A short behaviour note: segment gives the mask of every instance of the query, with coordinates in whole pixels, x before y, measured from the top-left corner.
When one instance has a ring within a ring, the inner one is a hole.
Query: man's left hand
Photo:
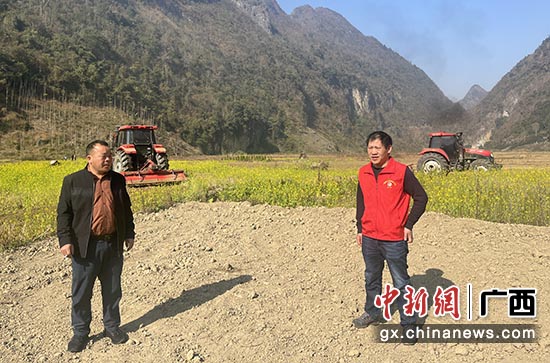
[[[413,241],[413,231],[411,229],[405,228],[404,231],[404,240],[408,242],[408,243],[412,243]]]
[[[134,239],[132,238],[129,238],[125,239],[126,250],[129,251],[131,250],[134,244]]]

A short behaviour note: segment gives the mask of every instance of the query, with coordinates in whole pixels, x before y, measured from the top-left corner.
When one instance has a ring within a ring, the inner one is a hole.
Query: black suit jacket
[[[74,244],[74,255],[85,258],[87,254],[87,249],[91,234],[91,229],[94,193],[95,184],[93,175],[86,168],[64,177],[57,210],[57,232],[60,247],[67,244]],[[122,254],[124,239],[135,237],[134,225],[130,199],[126,189],[125,178],[120,174],[110,170],[111,186],[113,197],[116,222],[117,241],[118,251]]]

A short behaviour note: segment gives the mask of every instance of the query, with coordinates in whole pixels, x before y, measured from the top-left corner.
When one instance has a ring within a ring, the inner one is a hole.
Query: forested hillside
[[[534,52],[523,59],[499,81],[474,111],[474,119],[478,129],[481,140],[487,141],[488,146],[499,149],[527,148],[537,150],[550,150],[550,38],[546,38]]]
[[[6,157],[28,157],[47,153],[58,157],[81,149],[84,140],[109,134],[117,123],[143,122],[159,124],[168,147],[183,152],[199,151],[204,153],[301,151],[328,152],[361,150],[365,135],[377,127],[393,132],[398,143],[411,148],[422,143],[431,126],[452,121],[451,103],[422,71],[373,38],[364,36],[341,16],[327,9],[302,7],[289,14],[284,13],[274,0],[118,0],[21,0],[16,2],[0,0],[0,31],[2,42],[0,50],[0,153]]]

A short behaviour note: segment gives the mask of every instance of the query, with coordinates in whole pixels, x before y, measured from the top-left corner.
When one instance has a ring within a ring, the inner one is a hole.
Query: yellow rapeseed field
[[[130,189],[134,212],[147,212],[162,209],[176,203],[193,200],[208,202],[215,201],[246,201],[290,207],[300,206],[355,207],[355,200],[357,181],[357,167],[345,162],[340,163],[338,158],[332,159],[327,169],[323,168],[319,160],[275,159],[264,157],[260,158],[226,158],[218,160],[173,161],[170,166],[187,171],[188,180],[182,184]],[[430,198],[428,209],[457,217],[466,217],[506,223],[517,223],[550,226],[550,168],[537,169],[531,168],[492,171],[488,172],[454,172],[447,175],[418,175]],[[30,161],[0,164],[0,248],[16,246],[54,234],[55,230],[56,208],[62,181],[64,176],[85,166],[85,160],[63,161],[58,166],[50,166],[49,161]]]

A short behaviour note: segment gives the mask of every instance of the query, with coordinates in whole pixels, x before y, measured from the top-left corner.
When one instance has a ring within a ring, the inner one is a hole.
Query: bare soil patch
[[[92,341],[82,353],[74,354],[65,351],[70,335],[70,261],[61,259],[55,239],[51,238],[13,252],[0,252],[0,362],[198,362],[363,362],[369,360],[399,362],[523,361],[548,362],[550,358],[550,296],[548,292],[550,260],[550,228],[492,223],[468,219],[457,219],[434,213],[425,214],[415,228],[415,240],[410,250],[410,272],[417,287],[425,285],[432,294],[437,285],[456,284],[464,293],[467,283],[472,283],[475,293],[488,288],[534,287],[538,289],[536,319],[512,319],[507,316],[507,299],[491,302],[489,317],[475,319],[474,323],[533,323],[541,326],[539,343],[529,344],[443,344],[427,343],[411,346],[375,343],[372,329],[355,330],[350,321],[359,314],[364,303],[363,264],[360,250],[355,243],[354,210],[341,208],[284,208],[244,203],[185,203],[157,213],[137,215],[137,245],[125,257],[122,310],[123,328],[131,335],[128,343],[116,347],[101,335],[101,301],[98,283],[93,301]],[[426,323],[456,323],[449,317],[435,318],[430,310]],[[394,313],[392,322],[398,322],[398,314]]]

